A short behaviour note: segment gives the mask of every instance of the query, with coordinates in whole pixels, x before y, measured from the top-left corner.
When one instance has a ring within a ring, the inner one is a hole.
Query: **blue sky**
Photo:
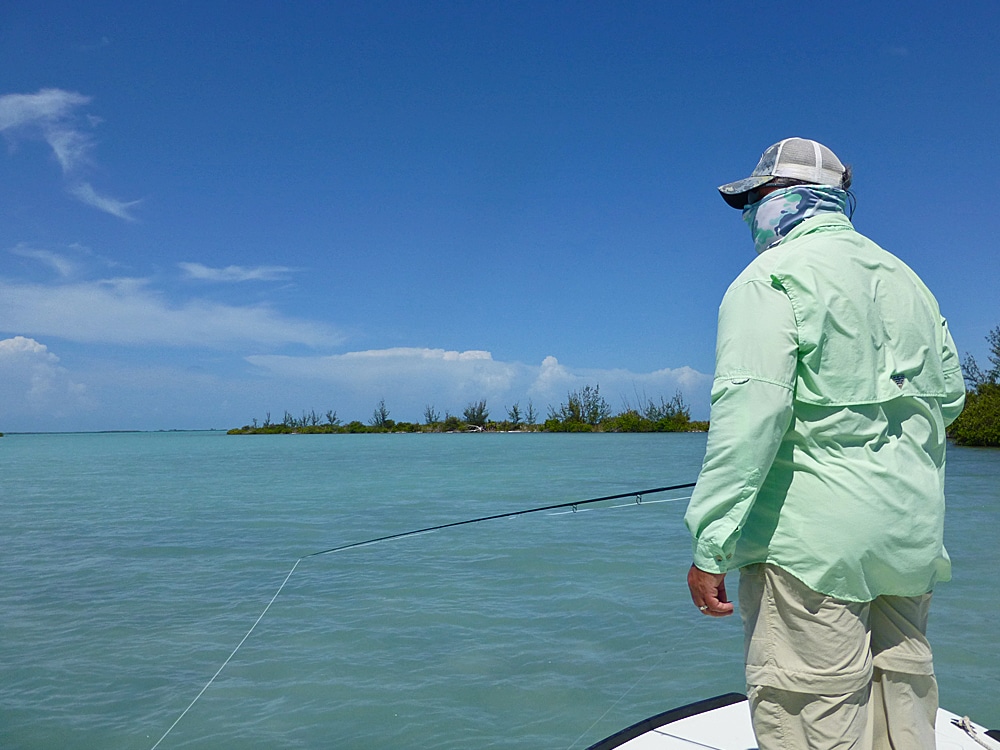
[[[987,332],[1000,323],[999,215],[992,196],[1000,183],[1000,60],[995,43],[1000,4],[907,2],[817,4],[597,2],[86,3],[8,0],[0,21],[0,431],[224,428],[311,409],[367,422],[381,397],[396,420],[422,421],[425,406],[456,414],[483,397],[495,418],[516,402],[543,414],[575,388],[597,383],[613,407],[682,392],[697,417],[707,417],[718,302],[728,283],[755,256],[746,225],[719,198],[714,186],[747,175],[766,146],[792,134],[822,140],[855,169],[856,227],[912,265],[936,293],[961,350],[985,361]]]

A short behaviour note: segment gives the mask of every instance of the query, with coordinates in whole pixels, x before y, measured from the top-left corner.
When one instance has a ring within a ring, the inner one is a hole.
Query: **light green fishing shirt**
[[[716,368],[706,457],[684,520],[694,538],[694,565],[714,574],[762,561],[780,566],[820,593],[849,601],[869,601],[881,595],[915,596],[931,590],[936,581],[950,579],[950,561],[943,545],[945,429],[963,409],[965,390],[957,352],[935,298],[910,267],[857,232],[844,214],[830,213],[804,220],[777,245],[760,254],[728,288],[719,310]]]

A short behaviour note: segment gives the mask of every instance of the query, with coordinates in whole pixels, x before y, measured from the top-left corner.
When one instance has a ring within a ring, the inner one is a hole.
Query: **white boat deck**
[[[696,750],[756,750],[757,745],[751,726],[748,704],[745,697],[739,694],[731,693],[660,714],[637,724],[591,746],[588,750]],[[940,708],[936,726],[938,750],[1000,750],[1000,742],[987,735],[984,727],[970,722],[971,733],[955,725],[962,717]]]

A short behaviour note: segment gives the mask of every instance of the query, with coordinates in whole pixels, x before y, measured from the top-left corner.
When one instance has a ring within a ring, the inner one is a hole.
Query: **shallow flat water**
[[[695,480],[704,447],[704,435],[471,435],[225,436],[219,433],[15,435],[0,439],[0,748],[151,748],[235,649],[300,557],[339,545],[457,520]],[[438,531],[301,561],[267,614],[215,681],[161,743],[160,748],[579,748],[665,708],[743,687],[739,620],[709,621],[692,609],[683,580],[691,553],[682,520],[688,490],[558,514],[536,513]],[[948,541],[956,579],[937,588],[931,628],[944,707],[1000,727],[1000,655],[994,533],[1000,519],[1000,452],[950,449]]]

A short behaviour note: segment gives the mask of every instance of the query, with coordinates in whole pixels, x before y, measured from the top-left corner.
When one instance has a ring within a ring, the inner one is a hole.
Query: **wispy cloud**
[[[128,210],[137,204],[141,201],[122,202],[116,199],[98,194],[88,182],[82,182],[70,188],[70,192],[82,202],[110,214],[129,221],[136,220]]]
[[[94,143],[91,136],[84,128],[84,123],[91,127],[100,122],[99,118],[78,116],[79,109],[91,102],[91,98],[76,92],[50,88],[31,94],[9,94],[0,96],[0,131],[10,140],[38,135],[49,145],[65,176],[72,181],[68,191],[83,203],[118,217],[133,220],[127,209],[137,202],[124,202],[98,194],[90,184],[79,179],[79,172],[88,164]]]
[[[49,250],[32,248],[24,244],[20,244],[8,251],[14,255],[34,260],[39,262],[55,271],[63,279],[73,276],[76,272],[78,267],[76,263],[62,255]]]
[[[268,347],[295,344],[313,347],[337,345],[344,340],[341,334],[325,324],[286,317],[267,305],[237,306],[199,299],[170,303],[144,279],[119,278],[75,283],[44,285],[0,280],[0,331],[37,336],[51,336],[75,342],[116,344],[186,346],[228,349],[251,345]]]
[[[85,158],[92,144],[90,137],[79,129],[73,116],[75,109],[90,102],[91,98],[78,93],[56,89],[43,89],[35,94],[11,94],[0,96],[0,131],[13,135],[20,130],[37,130],[50,145],[64,172],[68,172],[77,167]]]
[[[182,262],[177,265],[184,271],[186,278],[202,281],[217,282],[275,281],[287,280],[294,269],[282,266],[266,266],[248,267],[232,265],[222,268],[212,268],[199,263]]]

